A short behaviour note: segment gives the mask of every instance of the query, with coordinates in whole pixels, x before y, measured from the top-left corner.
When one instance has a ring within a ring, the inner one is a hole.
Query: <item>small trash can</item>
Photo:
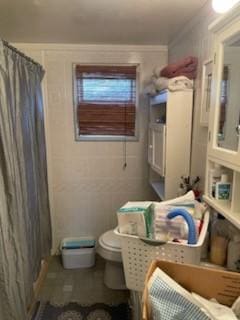
[[[89,267],[95,266],[95,250],[96,242],[94,238],[90,237],[79,237],[77,238],[64,238],[61,243],[62,264],[65,269],[90,268]]]

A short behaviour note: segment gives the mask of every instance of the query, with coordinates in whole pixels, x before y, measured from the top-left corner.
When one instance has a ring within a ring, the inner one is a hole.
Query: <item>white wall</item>
[[[76,142],[74,137],[72,82],[72,63],[111,63],[115,64],[128,63],[140,63],[140,89],[142,89],[144,81],[151,74],[153,67],[157,65],[161,66],[167,63],[167,47],[155,46],[136,47],[126,46],[91,46],[69,45],[39,45],[16,44],[16,46],[43,64],[46,71],[44,82],[44,88],[48,159],[49,185],[54,242],[53,253],[57,248],[60,240],[65,237],[91,234],[97,237],[103,232],[116,226],[116,210],[128,200],[150,200],[153,196],[148,185],[147,144],[148,103],[141,93],[140,100],[139,118],[140,122],[140,138],[138,142],[127,142],[127,168],[123,171],[123,142]]]
[[[207,142],[207,127],[202,127],[200,124],[200,114],[201,92],[202,62],[211,58],[213,49],[213,39],[212,35],[208,30],[208,26],[217,16],[213,11],[211,5],[211,1],[208,1],[206,5],[199,11],[197,15],[192,18],[172,41],[169,46],[169,62],[173,62],[179,59],[190,55],[197,56],[199,60],[198,75],[195,84],[194,122],[193,129],[192,159],[191,166],[191,175],[194,176],[199,175],[201,179],[201,186],[204,187],[205,166],[206,162]]]

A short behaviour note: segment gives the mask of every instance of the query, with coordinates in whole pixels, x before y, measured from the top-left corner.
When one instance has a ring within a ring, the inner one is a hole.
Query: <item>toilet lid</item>
[[[120,250],[121,250],[121,247],[119,237],[112,231],[114,230],[110,230],[103,234],[101,238],[102,242],[105,246]]]

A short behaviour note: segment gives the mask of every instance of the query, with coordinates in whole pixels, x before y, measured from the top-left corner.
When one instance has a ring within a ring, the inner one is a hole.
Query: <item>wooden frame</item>
[[[203,126],[208,126],[208,121],[210,108],[211,98],[212,80],[213,62],[211,59],[204,61],[202,69],[202,79],[201,98],[201,105],[200,124]]]

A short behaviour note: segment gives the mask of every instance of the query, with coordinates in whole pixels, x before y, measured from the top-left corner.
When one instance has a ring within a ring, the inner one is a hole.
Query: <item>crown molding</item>
[[[209,25],[209,31],[216,33],[223,29],[227,24],[234,23],[235,20],[239,19],[240,13],[240,3],[237,3],[233,8],[226,13],[222,15]]]
[[[103,51],[110,52],[108,51],[117,52],[121,51],[124,52],[131,52],[138,51],[147,52],[168,52],[168,46],[164,45],[114,45],[108,44],[104,45],[100,44],[63,44],[43,43],[14,43],[12,44],[18,48],[31,50],[35,50],[58,51],[80,51],[78,50],[85,51],[98,51],[105,52]]]

